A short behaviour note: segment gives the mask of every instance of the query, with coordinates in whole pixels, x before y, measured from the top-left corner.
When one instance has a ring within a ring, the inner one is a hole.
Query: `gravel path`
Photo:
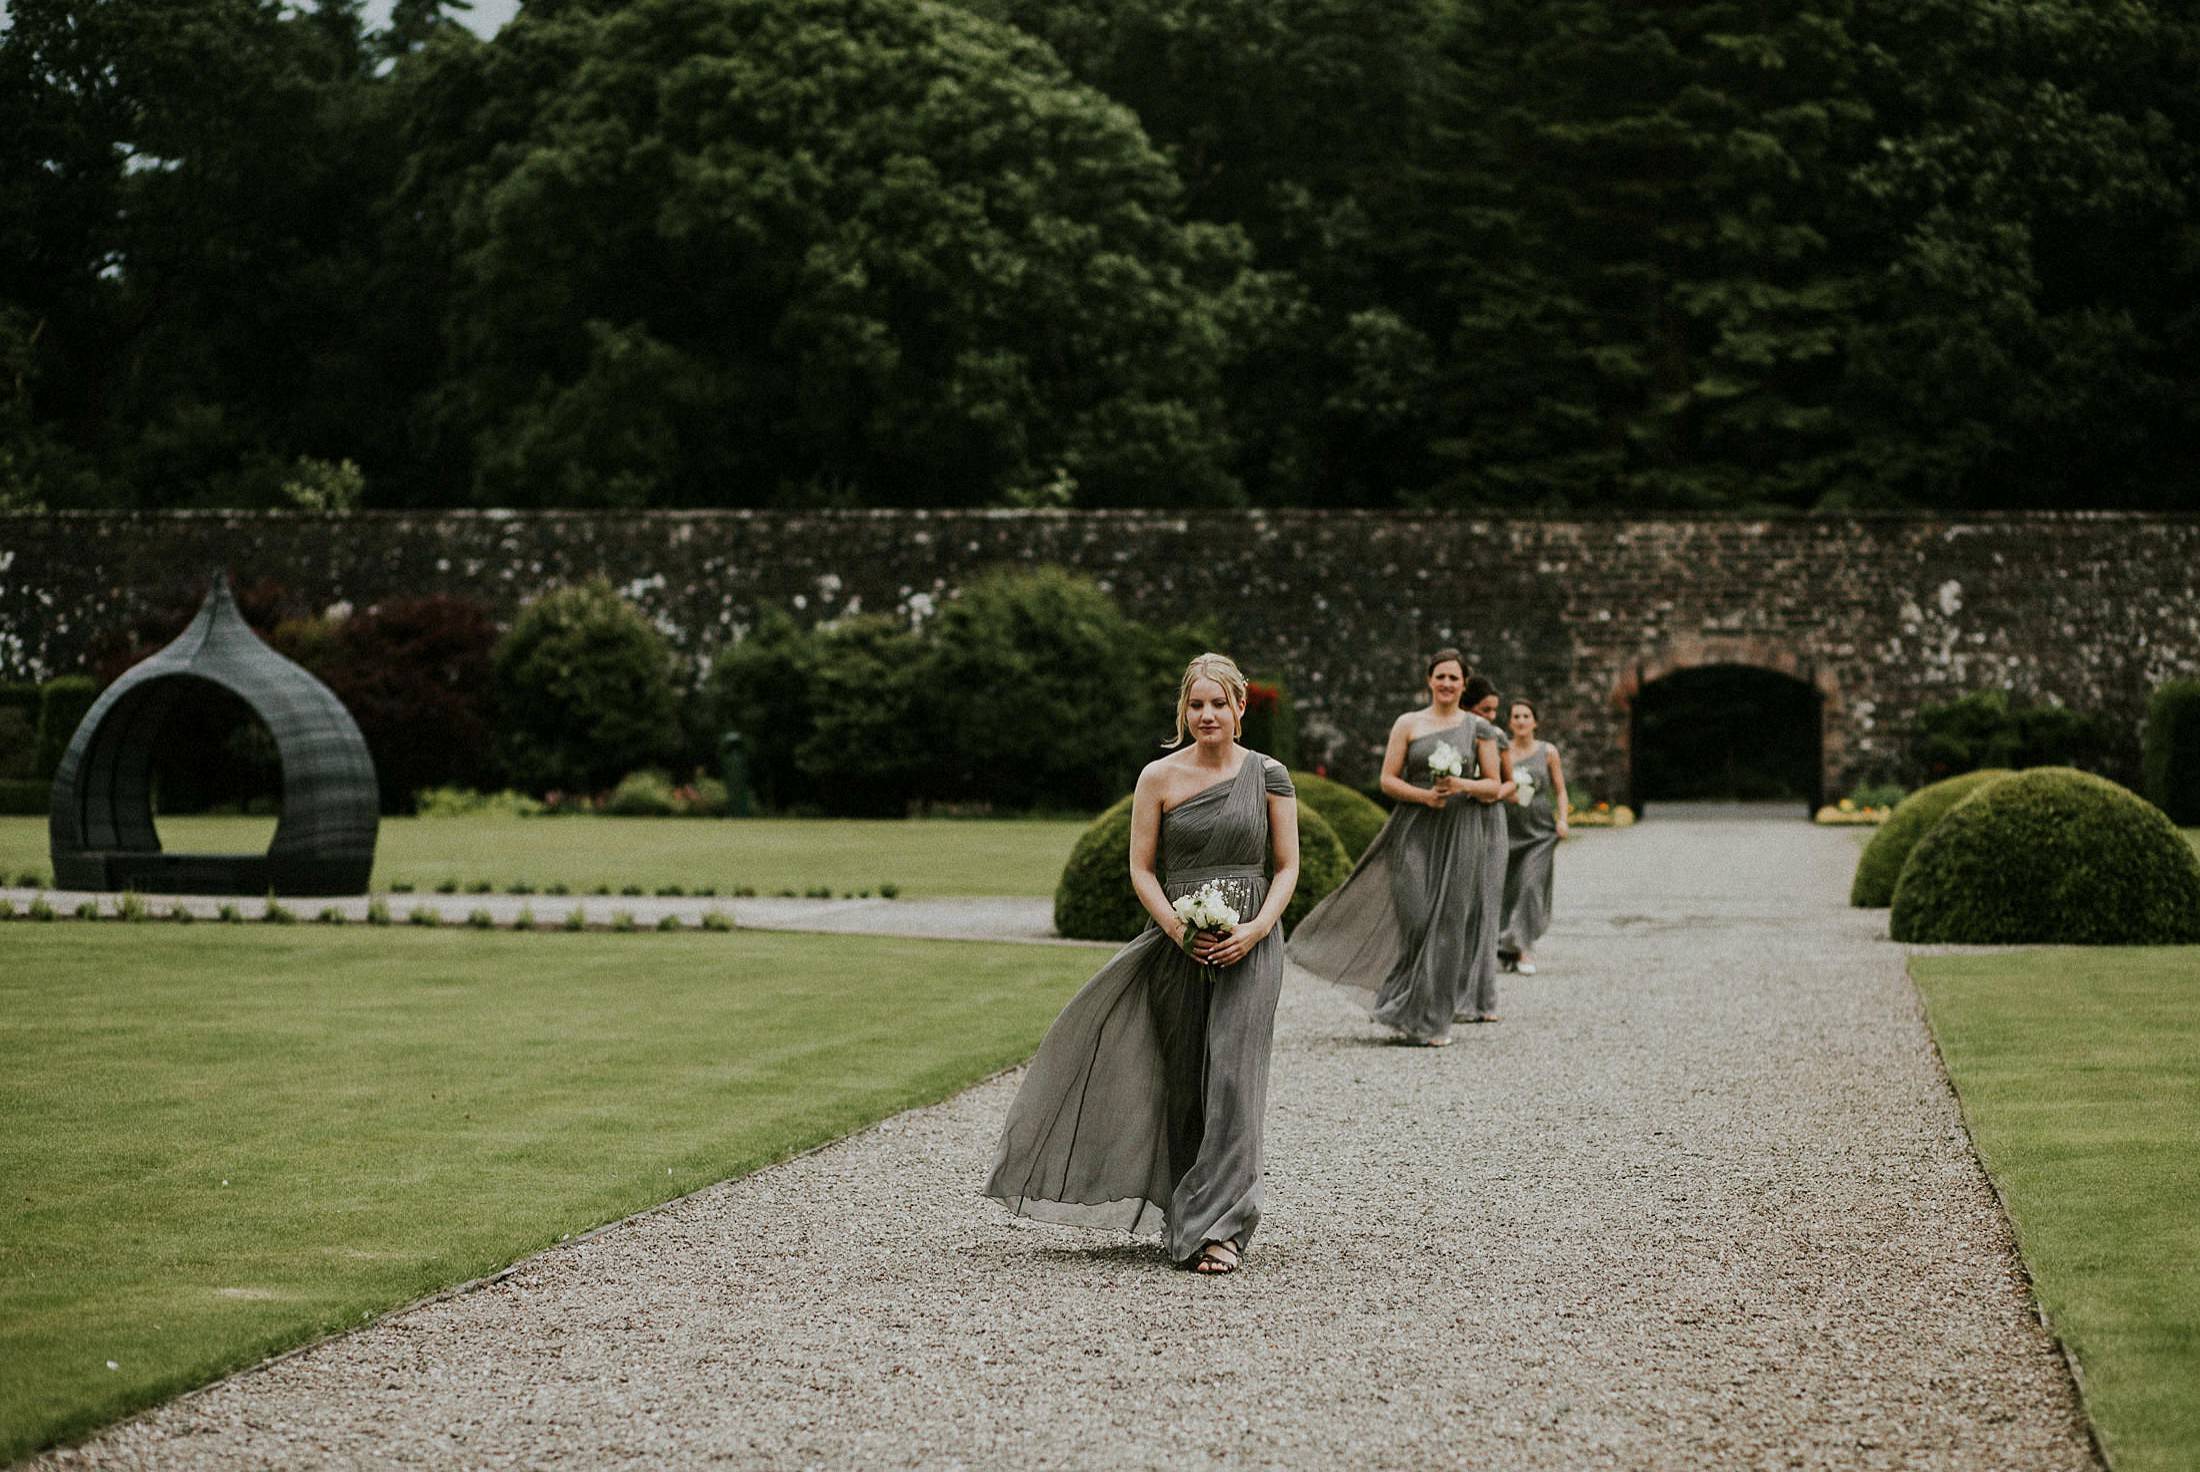
[[[1884,919],[1844,908],[1854,837],[1801,824],[1673,821],[1567,845],[1543,976],[1506,979],[1503,1020],[1442,1051],[1389,1048],[1339,996],[1299,976],[1285,989],[1269,1132],[1270,1210],[1248,1272],[1215,1282],[1167,1269],[1150,1246],[1010,1221],[974,1196],[1014,1077],[530,1260],[494,1284],[418,1308],[171,1404],[55,1463],[174,1468],[285,1465],[896,1467],[2095,1468],[2064,1366],[2034,1318],[2006,1223],[1970,1149]]]

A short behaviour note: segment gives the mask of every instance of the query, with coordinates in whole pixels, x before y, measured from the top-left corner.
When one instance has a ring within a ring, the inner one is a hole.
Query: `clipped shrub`
[[[1157,649],[1096,582],[1056,567],[994,571],[968,584],[931,624],[922,685],[934,696],[935,762],[944,763],[938,797],[986,800],[1003,807],[1090,810],[1129,785],[1169,733],[1177,680],[1193,649],[1167,663],[1167,697],[1152,701]],[[1247,737],[1246,746],[1285,758]]]
[[[1128,941],[1140,933],[1149,919],[1130,884],[1128,864],[1132,798],[1126,795],[1094,820],[1076,842],[1056,889],[1054,917],[1057,933],[1075,940]],[[1352,862],[1341,840],[1318,810],[1303,803],[1299,805],[1300,880],[1283,919],[1286,932],[1349,874]]]
[[[37,777],[38,731],[42,699],[39,687],[30,684],[0,684],[0,781],[28,781]]]
[[[1959,775],[1927,786],[1903,799],[1867,844],[1853,875],[1850,902],[1854,907],[1883,908],[1891,904],[1902,868],[1914,847],[1953,807],[1988,783],[2012,775],[2003,769],[1988,769]]]
[[[2069,768],[2040,768],[1984,784],[1945,815],[1910,852],[1895,889],[1889,932],[1896,941],[1976,944],[2182,944],[2200,942],[2200,859],[2163,812],[2116,783]]]
[[[607,801],[604,811],[612,816],[671,816],[675,811],[674,789],[669,777],[662,770],[646,769],[630,773],[621,779]]]
[[[50,781],[57,771],[70,741],[97,699],[99,685],[89,676],[62,676],[46,683],[41,689],[36,776]]]
[[[1922,705],[1913,722],[1911,756],[1932,779],[1983,769],[2021,769],[2047,765],[2099,766],[2113,744],[2110,726],[2103,717],[2052,704],[2018,705],[1999,689],[1971,693],[1948,703]]]
[[[1284,763],[1287,767],[1296,768],[1299,762],[1297,716],[1288,690],[1276,683],[1249,680],[1241,737],[1241,744]]]
[[[2150,697],[2143,739],[2143,789],[2145,796],[2180,826],[2200,826],[2200,681],[2172,681],[2157,688]]]
[[[1388,819],[1387,811],[1356,790],[1313,773],[1293,771],[1292,776],[1301,810],[1311,808],[1320,813],[1342,842],[1351,861],[1356,863]]]
[[[903,817],[911,801],[936,792],[942,760],[953,760],[927,731],[922,712],[925,678],[922,641],[896,620],[861,615],[821,627],[815,633],[814,711],[811,726],[795,748],[795,761],[816,802],[832,815]]]
[[[34,778],[24,779],[0,778],[0,816],[46,816],[50,811],[52,783],[48,780]]]
[[[669,647],[650,621],[601,577],[551,592],[528,606],[493,652],[499,755],[516,784],[532,791],[600,788],[665,756],[678,739]]]
[[[765,808],[782,809],[810,801],[812,789],[795,760],[795,750],[812,729],[816,648],[810,636],[781,610],[766,613],[752,633],[717,658],[700,695],[711,725],[741,735],[748,785]]]
[[[423,818],[518,817],[539,816],[546,811],[545,803],[509,788],[493,792],[484,792],[465,787],[447,785],[420,789],[412,795],[415,814]]]
[[[731,809],[730,791],[724,781],[699,773],[694,780],[673,790],[674,809],[680,816],[717,818],[727,816]]]

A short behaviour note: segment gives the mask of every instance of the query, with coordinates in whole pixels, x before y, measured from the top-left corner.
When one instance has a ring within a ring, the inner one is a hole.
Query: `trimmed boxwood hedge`
[[[1388,814],[1383,808],[1352,788],[1313,773],[1294,770],[1291,774],[1302,811],[1310,807],[1320,813],[1342,842],[1351,861],[1356,864],[1387,820]]]
[[[2200,681],[2172,681],[2157,688],[2150,699],[2143,741],[2143,789],[2147,797],[2181,826],[2200,826]]]
[[[1984,785],[2012,774],[2000,768],[1965,773],[1925,787],[1904,798],[1873,836],[1860,859],[1852,883],[1850,902],[1855,907],[1882,908],[1890,906],[1902,868],[1914,847],[1951,809]]]
[[[2037,768],[1985,785],[1949,812],[1912,850],[1896,887],[1889,930],[1896,941],[1978,944],[2179,944],[2200,942],[2200,860],[2163,812],[2114,782],[2070,768]]]
[[[1133,798],[1127,795],[1095,819],[1076,843],[1056,889],[1054,918],[1057,931],[1065,938],[1124,942],[1136,937],[1149,919],[1130,885],[1127,860]],[[1283,919],[1286,933],[1346,877],[1353,866],[1342,841],[1317,809],[1303,802],[1298,808],[1301,866],[1299,882]]]

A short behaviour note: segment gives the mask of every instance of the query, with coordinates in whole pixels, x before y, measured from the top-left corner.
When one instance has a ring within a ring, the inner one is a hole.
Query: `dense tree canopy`
[[[13,0],[0,39],[0,505],[431,504],[1253,504],[1618,507],[2200,505],[2200,21],[2167,0],[1649,0],[625,0],[534,0],[491,42],[456,27],[441,0],[408,0],[374,33],[354,0]]]

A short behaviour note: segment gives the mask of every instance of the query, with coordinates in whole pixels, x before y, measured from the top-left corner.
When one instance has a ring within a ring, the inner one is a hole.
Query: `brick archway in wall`
[[[1620,770],[1627,774],[1628,801],[1639,809],[1643,806],[1635,715],[1645,691],[1671,675],[1722,668],[1778,675],[1808,689],[1817,700],[1817,744],[1814,781],[1806,797],[1815,806],[1836,789],[1847,753],[1844,736],[1847,713],[1840,685],[1830,670],[1790,642],[1752,635],[1694,637],[1670,641],[1619,671],[1610,684],[1608,702]]]

